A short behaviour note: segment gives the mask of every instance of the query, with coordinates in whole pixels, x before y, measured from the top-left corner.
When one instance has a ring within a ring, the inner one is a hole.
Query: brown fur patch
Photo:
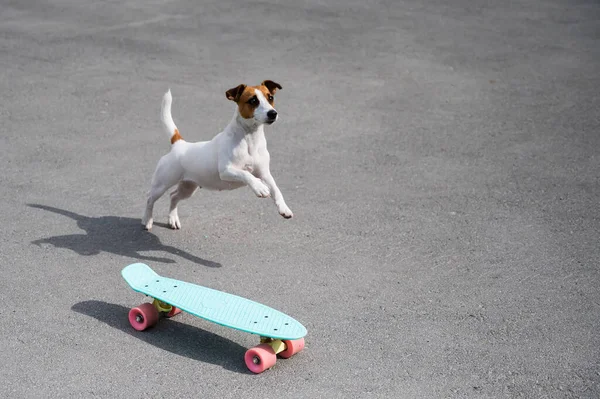
[[[173,136],[171,138],[171,144],[173,144],[178,141],[183,139],[178,130],[179,129],[175,129]]]
[[[241,116],[245,119],[252,118],[255,110],[258,106],[260,102],[256,102],[256,104],[250,104],[249,102],[252,97],[255,96],[255,90],[254,92],[255,87],[246,87],[239,97],[238,104],[239,111]]]

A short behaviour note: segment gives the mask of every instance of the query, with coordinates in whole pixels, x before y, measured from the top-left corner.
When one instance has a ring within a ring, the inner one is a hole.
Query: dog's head
[[[278,116],[277,112],[274,107],[274,96],[277,90],[283,88],[279,84],[270,80],[265,80],[258,86],[248,86],[241,84],[234,88],[230,89],[226,92],[226,98],[237,103],[239,114],[246,121],[261,124],[272,124],[277,120]]]

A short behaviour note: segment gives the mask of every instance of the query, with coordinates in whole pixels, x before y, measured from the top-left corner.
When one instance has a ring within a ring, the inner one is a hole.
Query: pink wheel
[[[181,309],[178,308],[173,306],[170,312],[168,313],[166,317],[170,318],[182,312]]]
[[[262,372],[274,366],[276,362],[276,356],[275,352],[271,346],[267,344],[261,344],[248,350],[245,355],[245,362],[248,369],[252,372],[257,374]]]
[[[279,353],[279,355],[283,358],[290,358],[290,357],[304,349],[304,338],[300,338],[302,339],[294,340],[283,340],[283,341],[286,346],[286,350]]]
[[[132,327],[138,331],[142,331],[157,324],[159,316],[158,310],[150,303],[145,303],[137,307],[131,309],[129,313],[129,321]]]

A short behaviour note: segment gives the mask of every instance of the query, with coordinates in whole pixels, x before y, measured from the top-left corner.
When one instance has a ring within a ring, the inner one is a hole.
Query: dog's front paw
[[[270,191],[268,187],[263,183],[259,181],[252,186],[253,191],[256,195],[261,198],[266,198],[270,196]]]
[[[278,210],[280,215],[287,219],[289,219],[293,217],[293,214],[289,207],[285,206],[281,206]]]

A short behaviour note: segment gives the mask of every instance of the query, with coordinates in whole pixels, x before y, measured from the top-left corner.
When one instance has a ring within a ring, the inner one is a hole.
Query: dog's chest
[[[260,161],[261,156],[261,152],[258,146],[253,143],[248,143],[245,141],[241,141],[233,153],[233,162],[235,166],[241,169],[248,171],[250,173],[254,173],[256,166]]]

